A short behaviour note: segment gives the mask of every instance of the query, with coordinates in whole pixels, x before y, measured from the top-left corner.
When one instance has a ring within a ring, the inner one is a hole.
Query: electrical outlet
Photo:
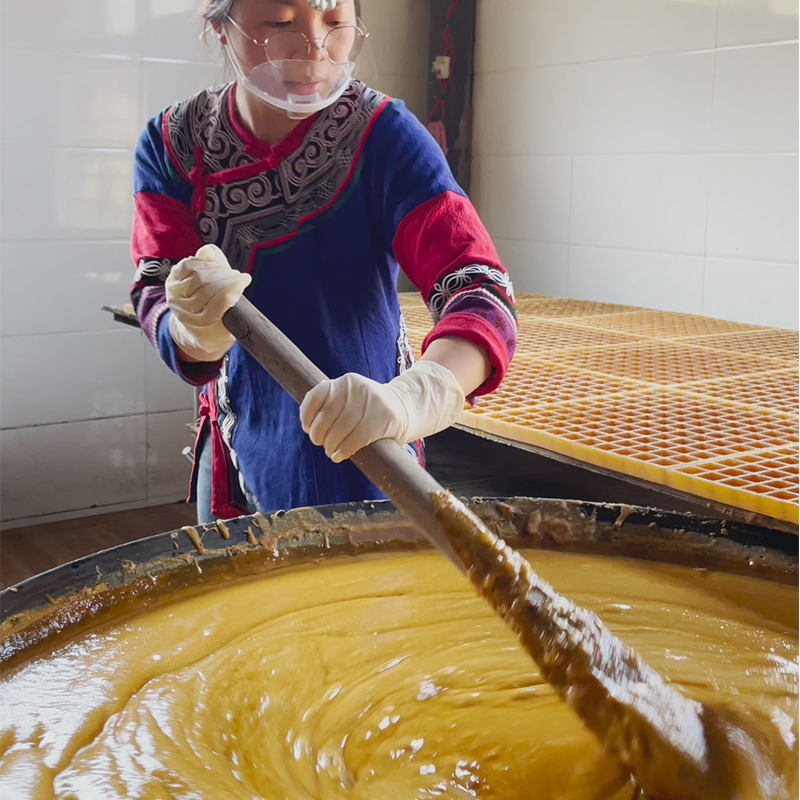
[[[436,56],[432,66],[432,71],[438,80],[444,80],[449,79],[450,75],[451,61],[450,57],[446,56]]]

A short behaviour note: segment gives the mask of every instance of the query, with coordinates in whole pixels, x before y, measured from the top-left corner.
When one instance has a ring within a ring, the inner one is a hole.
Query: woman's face
[[[285,83],[292,94],[301,95],[319,94],[323,98],[327,97],[340,78],[342,67],[331,62],[322,52],[323,41],[335,29],[357,25],[353,0],[339,0],[335,9],[323,12],[313,10],[306,0],[236,0],[231,13],[232,18],[242,31],[229,23],[225,25],[225,32],[246,74],[267,61],[281,64]],[[327,39],[327,52],[332,60],[346,62],[353,39],[345,30]],[[252,39],[268,43],[266,47],[254,43]],[[310,49],[302,37],[295,34],[303,34],[311,44]]]

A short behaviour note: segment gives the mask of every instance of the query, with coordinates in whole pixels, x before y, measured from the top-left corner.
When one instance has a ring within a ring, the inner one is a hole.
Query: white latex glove
[[[322,12],[329,10],[333,10],[337,4],[337,0],[308,0],[309,4],[314,10]]]
[[[187,258],[174,265],[165,283],[166,301],[172,313],[169,322],[169,329],[172,339],[184,354],[198,361],[212,362],[221,359],[236,340],[227,330],[221,320],[224,313],[238,301],[244,290],[251,282],[251,276],[232,269],[225,255],[216,245],[208,244],[200,248],[194,257]]]
[[[402,445],[438,432],[450,426],[459,417],[465,402],[464,391],[450,370],[432,361],[420,361],[388,383],[383,385],[356,373],[348,373],[339,378],[321,383],[307,393],[300,408],[301,425],[315,445],[324,446],[326,454],[337,463],[349,458],[363,447],[379,439],[389,438]]]

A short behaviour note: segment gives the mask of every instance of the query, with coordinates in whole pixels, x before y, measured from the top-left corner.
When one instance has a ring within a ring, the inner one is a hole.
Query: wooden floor
[[[15,584],[29,577],[80,557],[123,543],[155,534],[176,529],[196,521],[195,506],[183,503],[108,514],[21,528],[0,532],[0,589]]]

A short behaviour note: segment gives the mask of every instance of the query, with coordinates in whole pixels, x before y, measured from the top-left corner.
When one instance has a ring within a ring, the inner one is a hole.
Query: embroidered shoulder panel
[[[228,110],[228,95],[235,84],[227,84],[203,90],[193,96],[177,103],[171,107],[166,123],[167,132],[170,148],[182,172],[188,176],[196,166],[195,149],[199,146],[203,150],[204,171],[209,174],[256,163],[257,159],[245,153],[243,144],[233,127]]]
[[[296,150],[275,166],[264,160],[264,169],[244,177],[222,182],[226,170],[258,164],[259,160],[247,153],[229,118],[228,95],[232,85],[204,91],[172,107],[166,123],[170,147],[182,170],[189,176],[195,166],[195,148],[202,147],[203,175],[193,175],[193,183],[203,190],[203,207],[198,216],[198,229],[205,242],[217,244],[225,253],[233,266],[246,271],[253,246],[281,239],[296,232],[302,220],[325,207],[341,190],[349,175],[368,125],[386,96],[354,80],[341,98],[319,115]],[[216,175],[213,184],[204,180],[211,175]]]

